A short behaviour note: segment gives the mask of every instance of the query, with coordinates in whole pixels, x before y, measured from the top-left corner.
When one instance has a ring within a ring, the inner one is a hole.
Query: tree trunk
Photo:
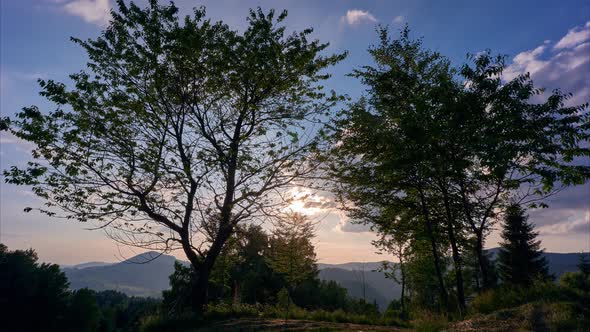
[[[461,258],[456,239],[454,226],[453,224],[455,220],[453,210],[452,212],[447,190],[443,182],[439,184],[443,194],[447,223],[446,222],[448,236],[452,250],[452,255],[454,266],[456,284],[457,292],[457,296],[459,311],[461,318],[465,313],[466,306],[465,302],[464,287]]]
[[[192,266],[195,267],[196,273],[195,279],[193,283],[192,298],[193,309],[197,312],[203,312],[206,308],[208,300],[208,287],[210,274],[215,262],[221,251],[225,242],[231,235],[233,228],[230,223],[226,223],[230,226],[220,226],[218,235],[209,249],[205,258],[202,263]]]
[[[436,273],[439,285],[439,290],[442,302],[447,311],[450,311],[448,297],[444,283],[444,279],[442,273],[440,259],[436,244],[436,240],[433,233],[432,226],[430,220],[427,220],[427,229],[431,244],[431,248],[433,256],[435,268]]]
[[[430,221],[429,213],[427,208],[425,199],[424,194],[420,192],[423,216],[425,219],[425,224],[426,222],[428,236],[430,240],[431,247],[437,278],[439,285],[439,290],[442,302],[448,313],[451,311],[449,306],[448,295],[445,288],[444,281],[442,273],[440,259],[437,247],[431,220]]]
[[[401,304],[401,314],[404,319],[405,317],[405,311],[406,313],[405,306],[405,273],[403,259],[402,255],[400,255],[400,263],[401,283],[401,296],[400,300]]]
[[[489,288],[489,280],[488,276],[487,261],[483,249],[483,235],[481,230],[476,233],[477,240],[476,247],[476,251],[479,267],[481,274],[481,282],[482,286],[480,290],[484,290]]]
[[[241,301],[240,296],[240,284],[238,280],[234,280],[234,287],[233,298],[233,302],[234,306],[235,306],[239,305]]]
[[[464,284],[462,270],[462,263],[455,236],[453,227],[451,223],[448,223],[448,227],[449,237],[452,249],[452,254],[454,265],[455,274],[457,291],[457,296],[460,314],[462,318],[465,313],[466,305],[465,301],[464,288]]]

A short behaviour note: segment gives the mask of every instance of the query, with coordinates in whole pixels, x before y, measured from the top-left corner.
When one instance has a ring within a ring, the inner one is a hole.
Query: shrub
[[[414,331],[419,332],[435,332],[440,331],[444,329],[448,326],[448,320],[445,316],[440,314],[427,311],[415,311],[413,314],[414,318],[411,322]]]
[[[571,295],[568,292],[551,282],[543,281],[538,281],[529,287],[513,287],[505,285],[497,288],[486,291],[476,297],[472,302],[469,309],[473,313],[479,313],[488,314],[500,309],[515,307],[525,303],[538,301],[551,302],[571,299]]]
[[[141,332],[184,332],[190,329],[203,325],[205,321],[203,318],[197,315],[189,313],[185,313],[177,316],[171,317],[160,314],[161,315],[150,315],[143,318],[141,322],[140,329]]]

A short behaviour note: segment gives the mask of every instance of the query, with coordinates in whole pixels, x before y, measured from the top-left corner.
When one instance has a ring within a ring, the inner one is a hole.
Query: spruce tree
[[[504,220],[502,235],[503,240],[499,254],[498,261],[498,269],[499,275],[503,283],[520,286],[529,286],[535,278],[548,279],[549,277],[546,259],[542,256],[543,252],[540,248],[540,241],[536,239],[538,232],[534,232],[534,226],[528,222],[528,217],[523,209],[519,205],[514,204],[507,209]]]

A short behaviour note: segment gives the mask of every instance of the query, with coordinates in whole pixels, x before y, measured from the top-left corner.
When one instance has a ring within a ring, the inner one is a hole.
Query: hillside
[[[173,268],[176,258],[172,256],[164,255],[157,257],[158,253],[152,252],[148,252],[134,257],[119,263],[104,265],[95,265],[87,267],[83,264],[80,264],[75,267],[63,269],[70,283],[72,289],[88,288],[96,290],[117,290],[131,296],[160,297],[162,290],[169,288],[169,275],[173,272]]]
[[[343,287],[347,289],[349,295],[356,298],[363,298],[369,302],[376,302],[381,310],[385,310],[390,302],[394,299],[399,297],[401,293],[401,286],[390,279],[387,279],[382,272],[367,270],[364,273],[364,297],[363,294],[362,270],[351,270],[329,267],[320,268],[319,278],[323,280],[333,280],[337,282]]]
[[[161,291],[169,287],[168,278],[173,271],[175,256],[163,255],[155,259],[151,260],[158,253],[148,252],[119,263],[107,263],[97,262],[85,263],[63,268],[69,280],[71,289],[87,288],[98,290],[112,289],[134,296],[148,296],[157,297],[161,296]],[[341,264],[318,264],[320,280],[334,280],[347,289],[350,295],[357,298],[363,298],[363,291],[362,272],[364,269],[364,298],[369,302],[375,301],[381,310],[385,309],[391,300],[400,297],[401,287],[392,280],[385,278],[384,273],[373,271],[379,266],[381,262],[352,262]],[[551,273],[558,277],[566,271],[573,271],[577,269],[578,253],[545,253]],[[498,248],[491,249],[492,256],[496,255]]]

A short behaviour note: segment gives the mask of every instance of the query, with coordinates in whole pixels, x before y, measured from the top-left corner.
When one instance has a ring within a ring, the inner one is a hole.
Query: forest
[[[23,211],[92,224],[120,245],[186,256],[188,264],[177,263],[161,299],[132,297],[115,291],[70,290],[64,273],[55,264],[39,263],[35,251],[0,247],[1,303],[6,320],[17,331],[156,331],[239,330],[396,331],[584,331],[590,328],[590,257],[581,252],[578,271],[567,272],[558,279],[550,274],[529,211],[551,208],[546,201],[566,188],[586,184],[590,178],[590,104],[571,105],[571,93],[534,86],[529,73],[506,79],[506,57],[489,51],[467,56],[467,62],[458,66],[414,37],[408,25],[395,34],[386,26],[377,26],[378,43],[367,48],[371,61],[348,73],[366,88],[358,99],[329,90],[330,69],[348,57],[348,52],[328,54],[329,44],[311,39],[312,28],[288,33],[284,25],[288,13],[251,9],[242,31],[208,18],[204,6],[181,18],[177,6],[151,0],[146,8],[120,0],[109,24],[96,39],[71,39],[88,54],[88,67],[70,76],[71,86],[51,79],[39,79],[40,95],[56,106],[52,111],[29,105],[13,116],[0,119],[0,129],[34,145],[29,163],[4,170],[5,182],[30,188],[45,203]],[[394,263],[385,261],[378,270],[401,286],[401,296],[385,307],[350,296],[340,284],[319,279],[314,238],[317,221],[287,208],[295,199],[292,188],[303,188],[327,194],[347,217],[377,233],[374,249],[396,258]],[[502,241],[497,257],[491,257],[485,242],[494,229],[500,229]],[[39,314],[35,320],[28,318],[32,311]]]

